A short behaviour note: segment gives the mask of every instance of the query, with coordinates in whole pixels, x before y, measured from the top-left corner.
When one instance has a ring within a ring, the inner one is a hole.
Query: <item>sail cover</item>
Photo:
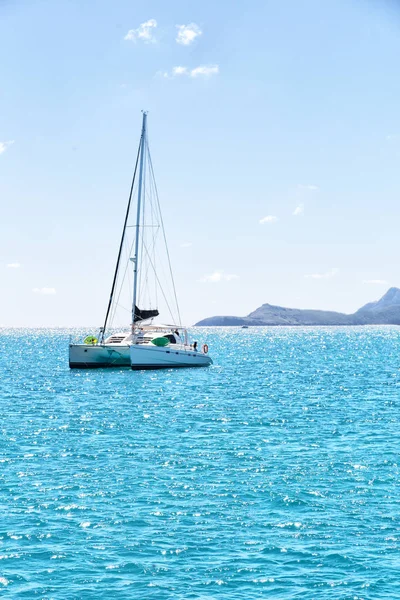
[[[142,320],[146,320],[151,318],[156,317],[159,315],[159,311],[156,309],[150,310],[146,310],[140,309],[136,306],[135,305],[135,310],[134,321],[135,323]]]

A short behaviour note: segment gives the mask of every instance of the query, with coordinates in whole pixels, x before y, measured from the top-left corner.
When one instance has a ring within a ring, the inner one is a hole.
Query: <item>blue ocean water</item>
[[[68,370],[68,330],[3,330],[0,334],[0,397],[1,409],[0,462],[0,594],[2,598],[81,599],[242,599],[271,598],[275,600],[400,599],[400,496],[399,491],[400,332],[399,328],[301,328],[209,329],[196,332],[200,342],[208,341],[215,364],[209,369],[135,372],[128,370]]]

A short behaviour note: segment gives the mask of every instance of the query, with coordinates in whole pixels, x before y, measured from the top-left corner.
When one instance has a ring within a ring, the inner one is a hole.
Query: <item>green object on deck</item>
[[[151,343],[159,347],[164,347],[168,345],[169,343],[169,339],[165,337],[159,337],[152,340],[151,339]]]
[[[93,336],[87,336],[84,340],[84,344],[91,344],[93,345],[97,343],[97,338]]]

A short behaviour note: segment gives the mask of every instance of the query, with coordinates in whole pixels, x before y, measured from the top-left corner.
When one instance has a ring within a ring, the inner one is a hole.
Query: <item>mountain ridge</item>
[[[266,303],[244,317],[228,316],[214,316],[199,321],[195,326],[319,326],[358,325],[387,324],[400,325],[400,289],[392,286],[379,300],[365,304],[354,313],[350,314],[314,309],[300,309],[277,306]]]

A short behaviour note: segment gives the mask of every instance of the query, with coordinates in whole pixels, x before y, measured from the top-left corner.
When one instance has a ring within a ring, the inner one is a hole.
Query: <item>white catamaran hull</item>
[[[129,345],[122,345],[114,346],[105,344],[101,345],[70,344],[69,349],[69,364],[70,368],[89,368],[120,367],[124,366],[129,367],[130,363]]]
[[[212,364],[212,360],[208,355],[201,352],[179,349],[175,350],[172,346],[166,347],[159,347],[151,345],[133,344],[130,348],[130,360],[132,369],[136,370],[169,368],[188,367],[204,367]]]

